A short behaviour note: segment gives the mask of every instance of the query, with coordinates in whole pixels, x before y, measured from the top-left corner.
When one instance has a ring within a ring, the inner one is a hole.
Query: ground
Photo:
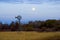
[[[0,40],[41,40],[50,36],[59,35],[60,35],[60,32],[26,32],[20,31],[22,32],[0,32]]]

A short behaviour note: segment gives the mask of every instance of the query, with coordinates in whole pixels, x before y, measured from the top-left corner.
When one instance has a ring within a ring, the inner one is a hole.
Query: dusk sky
[[[0,21],[4,22],[5,23],[11,22],[12,21],[16,21],[15,16],[20,15],[22,16],[22,20],[20,21],[25,22],[38,20],[42,20],[53,19],[60,19],[60,0],[0,0]]]

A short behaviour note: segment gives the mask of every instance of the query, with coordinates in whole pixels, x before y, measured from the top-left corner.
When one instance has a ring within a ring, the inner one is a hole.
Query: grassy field
[[[54,35],[54,37],[58,35],[59,39],[60,37],[60,32],[40,32],[42,33],[38,32],[0,32],[0,40],[48,40],[46,39],[50,37],[50,40]]]

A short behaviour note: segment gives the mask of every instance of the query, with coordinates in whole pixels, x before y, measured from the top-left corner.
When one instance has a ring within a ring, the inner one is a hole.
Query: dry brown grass
[[[0,40],[44,40],[48,40],[50,37],[50,39],[54,37],[55,35],[59,35],[59,39],[60,37],[60,32],[40,32],[42,33],[38,32],[0,32]],[[48,38],[48,39],[47,39],[47,38]]]

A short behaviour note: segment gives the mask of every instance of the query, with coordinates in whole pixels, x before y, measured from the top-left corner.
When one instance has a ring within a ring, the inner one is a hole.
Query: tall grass
[[[60,40],[60,36],[57,35],[53,36],[44,38],[40,39],[42,38],[33,39],[36,40]]]
[[[44,40],[60,40],[60,35],[53,35],[55,36],[45,38]]]
[[[0,40],[60,40],[60,32],[40,32],[42,33],[36,32],[0,32]]]

